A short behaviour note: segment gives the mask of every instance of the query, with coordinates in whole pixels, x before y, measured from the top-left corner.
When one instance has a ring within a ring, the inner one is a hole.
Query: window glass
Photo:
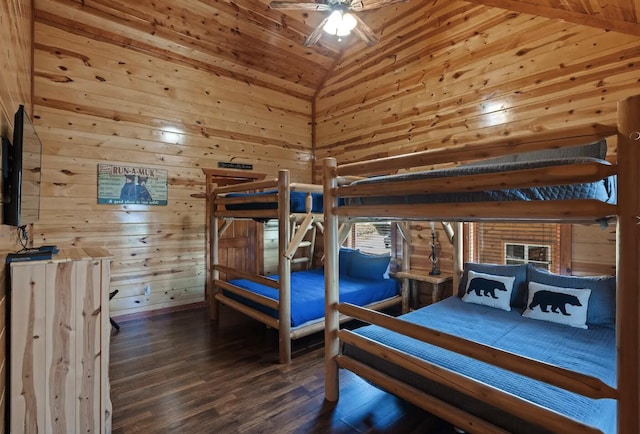
[[[368,222],[364,223],[355,223],[352,228],[351,232],[345,244],[350,247],[358,249],[364,252],[375,254],[382,254],[387,253],[391,254],[391,226],[390,222],[377,222],[373,223]]]
[[[531,263],[537,267],[549,270],[550,268],[549,258],[550,246],[505,243],[505,264],[518,264]]]

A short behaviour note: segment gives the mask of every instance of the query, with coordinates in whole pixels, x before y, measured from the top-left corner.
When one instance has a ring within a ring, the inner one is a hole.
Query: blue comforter
[[[615,388],[616,372],[615,329],[593,326],[585,330],[559,324],[523,318],[518,310],[507,311],[463,302],[458,297],[451,297],[443,301],[402,316],[406,320],[451,334],[599,378]],[[432,362],[568,416],[608,433],[616,432],[616,402],[610,399],[593,400],[561,389],[413,339],[375,326],[367,326],[357,330],[358,333]],[[393,376],[411,384],[513,432],[546,432],[539,426],[535,426],[461,394],[444,386],[427,380],[355,348],[345,345],[345,354],[375,366]]]
[[[291,273],[291,326],[296,327],[317,319],[324,317],[324,273],[322,269],[302,271]],[[354,278],[346,275],[340,275],[340,301],[362,306],[396,296],[398,292],[398,282],[394,279],[371,280]],[[229,282],[253,292],[275,300],[279,299],[278,290],[244,279],[236,279]],[[274,317],[278,319],[278,312],[247,300],[227,291],[225,295],[230,298],[240,301]],[[274,280],[278,279],[278,275],[269,277]]]

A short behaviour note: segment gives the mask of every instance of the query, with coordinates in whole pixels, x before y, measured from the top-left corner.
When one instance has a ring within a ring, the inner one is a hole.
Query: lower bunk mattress
[[[404,320],[574,371],[593,376],[614,387],[616,382],[616,363],[615,330],[611,328],[592,326],[587,330],[549,322],[523,318],[517,308],[509,312],[490,307],[467,303],[456,297],[451,297],[440,302],[401,316]],[[590,399],[547,384],[399,334],[370,324],[355,331],[359,334],[502,390],[599,429],[605,433],[616,433],[616,401],[612,399]],[[443,385],[426,379],[345,343],[342,353],[383,372],[510,431],[520,433],[547,433],[542,420],[539,425],[530,423]]]
[[[324,299],[325,291],[324,272],[321,268],[314,270],[291,272],[291,327],[298,327],[324,317]],[[340,301],[363,306],[397,296],[399,292],[399,283],[394,279],[384,279],[374,280],[354,278],[349,276],[340,275]],[[228,282],[255,293],[275,300],[279,299],[278,290],[246,279],[236,279]],[[278,312],[225,290],[225,296],[248,305],[278,319]],[[269,277],[277,281],[279,276],[275,275]]]

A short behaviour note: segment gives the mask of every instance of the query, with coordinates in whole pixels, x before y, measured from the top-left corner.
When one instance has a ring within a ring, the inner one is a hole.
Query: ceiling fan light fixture
[[[332,35],[339,36],[346,36],[350,34],[352,30],[356,27],[357,23],[356,19],[352,14],[348,13],[344,13],[340,10],[334,10],[329,17],[323,28],[324,31]]]

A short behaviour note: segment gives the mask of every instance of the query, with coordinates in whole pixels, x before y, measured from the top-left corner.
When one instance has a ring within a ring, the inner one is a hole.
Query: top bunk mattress
[[[471,192],[419,194],[396,196],[381,196],[345,198],[343,203],[348,206],[359,205],[377,205],[400,204],[473,202],[506,201],[561,200],[576,199],[593,199],[612,204],[616,204],[616,176],[611,176],[599,181],[586,183],[528,188],[511,189]],[[594,162],[610,164],[604,160],[588,157],[573,157],[549,160],[524,161],[460,166],[453,168],[374,177],[356,181],[351,185],[378,183],[382,184],[398,181],[410,181],[414,180],[505,172],[528,169]],[[401,183],[397,187],[401,189]]]
[[[309,193],[300,191],[290,191],[290,213],[307,213],[305,206],[307,195],[311,194],[312,202],[312,213],[323,213],[323,193]],[[278,209],[278,202],[257,202],[237,204],[228,204],[224,206],[228,210],[257,210]],[[277,194],[276,190],[253,193],[227,193],[224,197],[258,197],[264,195]]]
[[[555,323],[521,317],[521,310],[515,309],[509,312],[494,308],[464,302],[457,297],[451,297],[442,301],[401,316],[404,320],[574,371],[599,378],[606,384],[615,387],[616,377],[615,329],[593,326],[586,330]],[[611,399],[591,399],[438,347],[424,343],[377,326],[365,326],[355,331],[357,333],[487,384],[535,403],[599,429],[606,433],[616,433],[616,401]],[[374,366],[390,375],[424,390],[452,404],[465,409],[510,431],[522,433],[538,433],[547,431],[447,387],[428,380],[345,343],[344,354]]]

